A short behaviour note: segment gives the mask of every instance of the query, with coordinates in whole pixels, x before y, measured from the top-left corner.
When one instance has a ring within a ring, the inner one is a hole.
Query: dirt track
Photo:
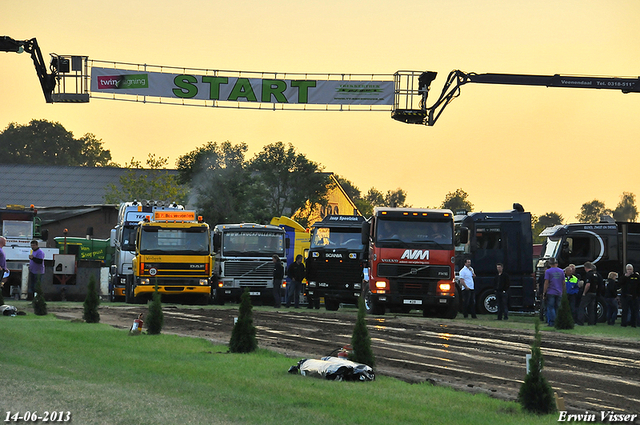
[[[417,315],[366,317],[379,374],[394,376],[409,382],[429,382],[475,393],[485,393],[502,399],[515,400],[525,373],[525,355],[529,354],[534,332],[488,327],[486,321],[454,321],[442,319],[425,319]],[[580,412],[589,411],[613,410],[617,413],[640,413],[640,341],[598,339],[552,332],[543,332],[542,349],[545,361],[544,375],[558,393],[565,398],[567,410]],[[254,309],[254,323],[258,330],[259,345],[292,357],[292,365],[301,358],[317,358],[327,355],[334,349],[350,343],[355,317],[355,310],[331,312],[302,309]],[[163,332],[206,338],[216,342],[228,343],[237,308],[186,308],[165,305],[163,310],[165,318]],[[146,306],[111,306],[103,304],[100,309],[101,322],[128,329],[138,311],[146,311]],[[48,309],[59,317],[69,319],[82,317],[82,308],[58,308],[50,305]]]

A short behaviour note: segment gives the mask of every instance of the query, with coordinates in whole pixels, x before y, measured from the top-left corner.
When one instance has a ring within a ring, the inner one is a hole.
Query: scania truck
[[[329,215],[312,226],[311,243],[307,263],[307,291],[310,300],[319,300],[323,296],[325,308],[333,311],[338,310],[341,303],[350,304],[356,304],[362,291],[363,273],[365,246],[362,242],[361,234],[364,217],[358,216]]]
[[[367,270],[363,292],[367,312],[378,315],[384,314],[387,307],[393,310],[407,312],[413,309],[421,309],[424,316],[435,316],[455,319],[458,309],[458,299],[456,295],[454,276],[454,223],[452,210],[405,208],[384,208],[376,207],[372,217],[362,225],[362,241],[367,247]]]
[[[223,304],[227,301],[237,301],[246,287],[255,302],[267,302],[273,300],[273,263],[272,256],[277,254],[286,269],[286,253],[287,241],[284,228],[272,225],[263,225],[252,223],[221,224],[214,227],[213,236],[213,243],[215,255],[215,269],[213,275],[214,288],[213,293],[214,303]],[[282,281],[278,283],[282,288]]]
[[[156,284],[160,295],[208,304],[211,298],[211,278],[213,267],[213,260],[211,248],[211,235],[209,226],[192,210],[161,210],[157,209],[140,223],[136,233],[136,250],[133,262],[133,275],[128,276],[125,296],[128,303],[146,301],[154,293]]]

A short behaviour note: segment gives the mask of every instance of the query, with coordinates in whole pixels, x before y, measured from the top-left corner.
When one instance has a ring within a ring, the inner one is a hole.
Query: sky
[[[562,214],[566,222],[574,222],[582,204],[597,199],[613,210],[624,191],[640,195],[638,125],[640,93],[623,94],[619,91],[476,84],[463,85],[461,95],[450,104],[433,127],[401,123],[390,118],[390,112],[261,111],[136,103],[93,98],[88,104],[46,104],[31,60],[27,54],[0,53],[0,130],[10,123],[27,124],[33,118],[59,122],[77,138],[92,132],[119,164],[147,158],[148,153],[167,158],[172,168],[179,157],[210,142],[248,143],[248,158],[275,141],[291,143],[308,158],[354,183],[364,193],[372,186],[383,192],[400,188],[408,192],[407,202],[415,207],[439,207],[447,194],[462,187],[477,211],[509,210],[515,201],[537,216],[553,211]],[[20,41],[36,37],[48,64],[49,53],[83,55],[99,60],[183,67],[246,71],[392,74],[398,70],[437,71],[430,101],[439,93],[449,72],[457,68],[465,72],[629,77],[640,77],[640,56],[636,51],[640,33],[640,2],[633,0],[519,1],[447,0],[359,1],[255,0],[178,2],[163,0],[91,2],[71,0],[55,3],[31,0],[15,2],[0,1],[0,27],[4,34]]]

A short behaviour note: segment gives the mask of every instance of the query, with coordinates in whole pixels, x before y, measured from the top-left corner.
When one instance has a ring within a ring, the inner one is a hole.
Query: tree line
[[[290,143],[277,142],[267,145],[250,159],[246,157],[248,146],[245,142],[234,144],[228,142],[209,142],[178,158],[176,163],[177,175],[168,173],[168,159],[149,154],[144,164],[134,158],[123,166],[128,170],[120,179],[119,187],[113,184],[106,187],[105,203],[117,203],[134,199],[160,199],[195,205],[207,221],[214,223],[245,222],[268,223],[272,217],[292,214],[299,210],[298,221],[305,227],[314,209],[327,205],[327,194],[331,187],[330,173],[325,173],[322,165],[309,159]],[[77,139],[59,123],[33,119],[27,126],[11,123],[0,133],[0,148],[4,154],[0,162],[11,164],[27,164],[98,167],[122,167],[113,161],[109,150],[103,148],[103,142],[90,132]],[[401,188],[384,192],[372,187],[365,193],[346,178],[336,174],[336,179],[364,217],[370,216],[376,206],[407,207],[407,193]],[[577,222],[588,223],[598,222],[603,215],[610,215],[617,221],[636,221],[638,217],[635,193],[623,192],[620,201],[614,209],[607,208],[603,202],[596,199],[583,204],[576,218]],[[447,194],[439,208],[474,211],[468,193],[460,188]],[[532,215],[534,242],[540,242],[539,234],[544,228],[564,223],[562,215],[552,211],[539,216]]]

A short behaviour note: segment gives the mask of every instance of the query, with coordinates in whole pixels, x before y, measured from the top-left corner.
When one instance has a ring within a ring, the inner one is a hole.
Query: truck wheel
[[[125,301],[128,305],[129,304],[133,303],[132,294],[132,292],[130,280],[128,277],[125,286]]]
[[[333,300],[325,298],[325,306],[326,310],[331,311],[337,311],[339,308],[340,303],[336,300]]]
[[[606,317],[606,305],[603,298],[599,297],[597,297],[596,304],[596,319],[597,323],[602,323],[606,322],[607,318]]]
[[[449,319],[455,319],[458,313],[459,308],[460,300],[458,296],[458,292],[456,292],[456,296],[452,303],[446,307],[441,310],[439,315],[438,317]]]
[[[364,300],[365,308],[368,314],[379,315],[384,315],[385,311],[385,307],[375,300],[368,286],[364,291]]]
[[[224,299],[221,294],[219,290],[217,290],[217,289],[213,291],[213,296],[212,300],[213,304],[218,305],[224,305]]]
[[[498,310],[497,299],[494,290],[486,290],[481,294],[480,298],[476,300],[477,305],[479,313],[484,314],[496,314]]]

